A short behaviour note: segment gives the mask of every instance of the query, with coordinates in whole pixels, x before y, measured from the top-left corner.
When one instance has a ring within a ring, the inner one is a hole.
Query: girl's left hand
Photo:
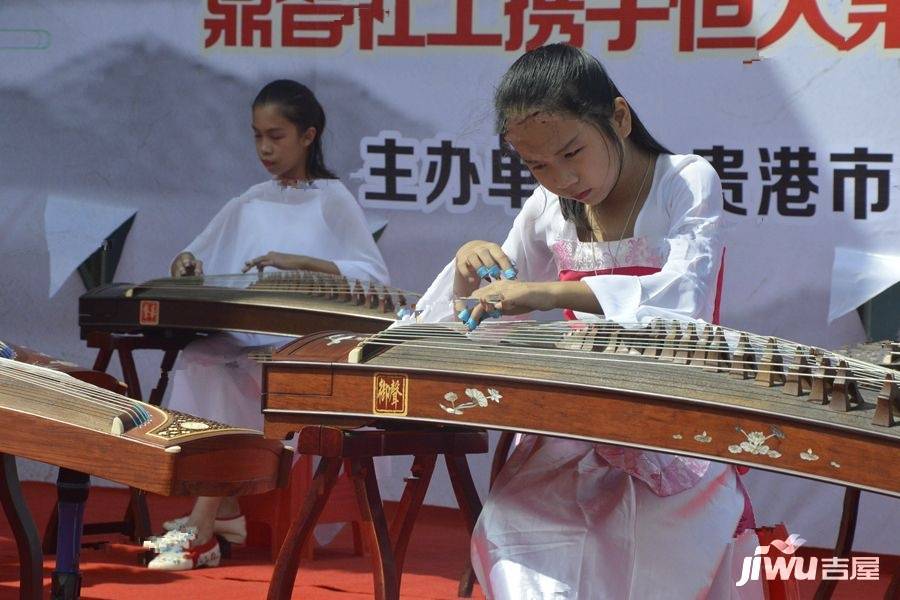
[[[498,280],[473,292],[470,296],[480,301],[468,314],[461,314],[460,318],[464,321],[469,330],[474,330],[485,317],[498,317],[502,314],[507,315],[518,315],[537,310],[551,310],[555,307],[552,290],[553,282],[528,282],[512,280]],[[462,319],[463,315],[468,319]]]
[[[269,252],[266,254],[252,259],[245,262],[242,273],[245,273],[254,267],[261,271],[266,267],[271,267],[284,270],[303,270],[308,268],[309,262],[309,257],[300,255],[276,252]]]

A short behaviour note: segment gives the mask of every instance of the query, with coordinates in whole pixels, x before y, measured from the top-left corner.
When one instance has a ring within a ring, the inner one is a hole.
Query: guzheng
[[[658,320],[646,327],[624,327],[611,321],[546,323],[522,322],[484,322],[471,334],[459,323],[398,326],[370,336],[330,332],[307,337],[282,348],[264,367],[263,405],[267,437],[281,437],[309,422],[351,428],[395,419],[528,432],[646,448],[748,465],[900,496],[900,395],[891,368],[781,339],[705,325]],[[887,361],[897,357],[897,344],[889,349]]]
[[[146,404],[82,381],[63,372],[45,367],[16,361],[8,351],[0,364],[0,452],[44,462],[101,477],[162,495],[217,496],[259,493],[273,489],[288,472],[291,452],[277,441],[264,439],[260,432],[237,428]]]
[[[412,293],[370,282],[326,274],[300,271],[269,271],[259,273],[156,279],[137,285],[119,283],[102,286],[83,295],[79,302],[81,337],[86,340],[91,332],[133,333],[164,330],[231,331],[293,335],[303,335],[325,329],[346,329],[365,332],[380,331],[397,320],[397,313],[407,309],[407,303],[417,300]]]

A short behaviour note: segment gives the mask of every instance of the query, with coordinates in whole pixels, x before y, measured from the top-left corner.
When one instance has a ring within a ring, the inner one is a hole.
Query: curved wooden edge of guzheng
[[[0,452],[44,462],[101,477],[136,488],[164,495],[189,495],[228,496],[261,493],[286,484],[293,452],[278,441],[265,439],[259,431],[237,428],[156,407],[113,393],[121,390],[121,384],[110,375],[89,370],[22,347],[3,344],[11,349],[14,361],[60,373],[86,384],[67,392],[65,378],[52,391],[34,385],[27,388],[30,400],[22,401],[22,387],[12,389],[0,379]],[[145,423],[118,433],[78,423],[67,415],[90,410],[89,400],[111,398],[125,406],[138,406],[149,416]],[[53,402],[70,404],[53,406]]]
[[[305,337],[280,348],[264,366],[263,400],[266,436],[281,437],[308,423],[353,427],[395,420],[519,431],[657,450],[761,468],[900,497],[900,398],[892,374],[880,366],[854,363],[853,368],[885,379],[881,391],[857,390],[851,371],[800,369],[786,357],[780,367],[764,347],[758,348],[757,373],[753,378],[732,366],[752,355],[753,347],[741,345],[725,359],[721,346],[696,358],[702,344],[690,344],[691,352],[677,356],[688,344],[670,345],[669,359],[630,355],[625,341],[606,338],[585,354],[572,354],[570,337],[564,352],[509,358],[503,364],[487,362],[469,348],[471,360],[458,360],[460,353],[448,347],[430,347],[413,336],[402,343],[378,347],[381,340],[404,327],[369,336],[345,332],[327,332]],[[823,383],[825,392],[816,402],[805,378]],[[550,359],[559,361],[569,382],[551,374]],[[618,369],[634,381],[612,385],[610,380]],[[602,377],[580,366],[577,359],[604,360],[590,364]],[[828,358],[841,365],[839,354],[827,353]],[[464,332],[453,339],[466,340]]]

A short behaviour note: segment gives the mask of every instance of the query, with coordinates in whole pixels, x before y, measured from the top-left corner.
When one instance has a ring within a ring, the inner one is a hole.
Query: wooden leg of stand
[[[390,537],[377,484],[373,460],[369,457],[351,459],[351,474],[362,519],[368,528],[371,542],[375,598],[379,600],[399,600],[399,585],[396,566],[391,545]]]
[[[132,488],[130,501],[123,522],[123,533],[128,536],[131,541],[139,541],[151,535],[149,514],[144,493]],[[142,394],[140,384],[132,354],[129,348],[119,347],[118,353],[124,381],[128,389],[128,396],[141,402]]]
[[[856,488],[845,487],[842,519],[834,553],[835,557],[845,558],[849,556],[852,549],[858,513],[860,494],[860,490]],[[814,600],[828,600],[832,595],[838,581],[830,579],[821,581],[814,595]]]
[[[93,366],[93,370],[102,372],[106,372],[112,356],[112,349],[107,347],[99,350]]]
[[[354,556],[364,556],[366,553],[366,549],[363,532],[359,521],[351,521],[353,544],[353,549]]]
[[[278,555],[267,595],[268,600],[290,600],[299,564],[301,548],[309,537],[325,505],[337,479],[342,462],[341,458],[322,458],[311,483],[310,488],[300,512],[292,522]]]
[[[169,381],[169,373],[173,367],[180,350],[179,348],[165,350],[160,367],[160,376],[156,386],[151,392],[149,398],[149,403],[158,406],[161,404],[164,395]]]
[[[411,470],[411,476],[406,479],[406,484],[398,507],[398,511],[391,524],[390,533],[396,568],[398,587],[402,578],[404,560],[410,537],[420,508],[423,502],[436,464],[437,455],[415,455]]]
[[[900,597],[900,568],[895,570],[884,596],[884,600],[895,600]]]
[[[151,529],[149,510],[147,505],[145,492],[134,488],[130,489],[131,497],[126,512],[124,532],[133,542],[139,542],[151,536]]]
[[[142,401],[142,393],[139,379],[131,351],[130,349],[120,347],[118,351],[119,353],[120,366],[122,371],[124,381],[128,389],[128,396],[136,400]]]
[[[456,499],[468,530],[471,536],[482,507],[465,455],[445,455],[449,475]],[[460,579],[458,590],[458,596],[467,598],[471,596],[475,580],[475,576],[469,559],[468,565]]]
[[[364,556],[370,552],[367,546],[367,540],[360,521],[351,521],[353,545],[353,550],[354,556]],[[344,464],[344,471],[343,476],[352,482],[350,478],[351,468],[351,463],[349,459],[345,459]]]
[[[38,534],[29,510],[22,494],[18,478],[15,457],[7,454],[0,454],[0,480],[0,501],[16,542],[19,560],[19,599],[24,600],[39,600],[42,595],[43,578],[42,574],[43,560]]]

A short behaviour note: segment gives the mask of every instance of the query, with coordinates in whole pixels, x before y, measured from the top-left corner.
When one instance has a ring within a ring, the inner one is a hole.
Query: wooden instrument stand
[[[24,600],[39,600],[42,594],[43,578],[43,559],[35,525],[23,496],[18,476],[15,456],[3,453],[0,457],[0,502],[16,541],[19,559],[19,599]]]
[[[372,553],[375,597],[379,600],[393,600],[399,598],[400,583],[407,546],[419,510],[424,500],[438,456],[443,454],[458,504],[470,535],[482,507],[467,463],[466,454],[486,453],[488,449],[487,432],[479,430],[430,427],[418,428],[410,426],[386,430],[348,430],[320,425],[292,426],[285,424],[289,428],[279,432],[283,435],[298,431],[297,452],[321,457],[303,506],[293,521],[277,559],[268,593],[268,600],[290,600],[299,564],[301,550],[310,536],[336,482],[342,465],[348,470]],[[386,520],[375,474],[373,458],[377,456],[397,456],[410,455],[415,458],[398,509],[389,528]],[[277,428],[267,417],[266,433],[270,438]]]

